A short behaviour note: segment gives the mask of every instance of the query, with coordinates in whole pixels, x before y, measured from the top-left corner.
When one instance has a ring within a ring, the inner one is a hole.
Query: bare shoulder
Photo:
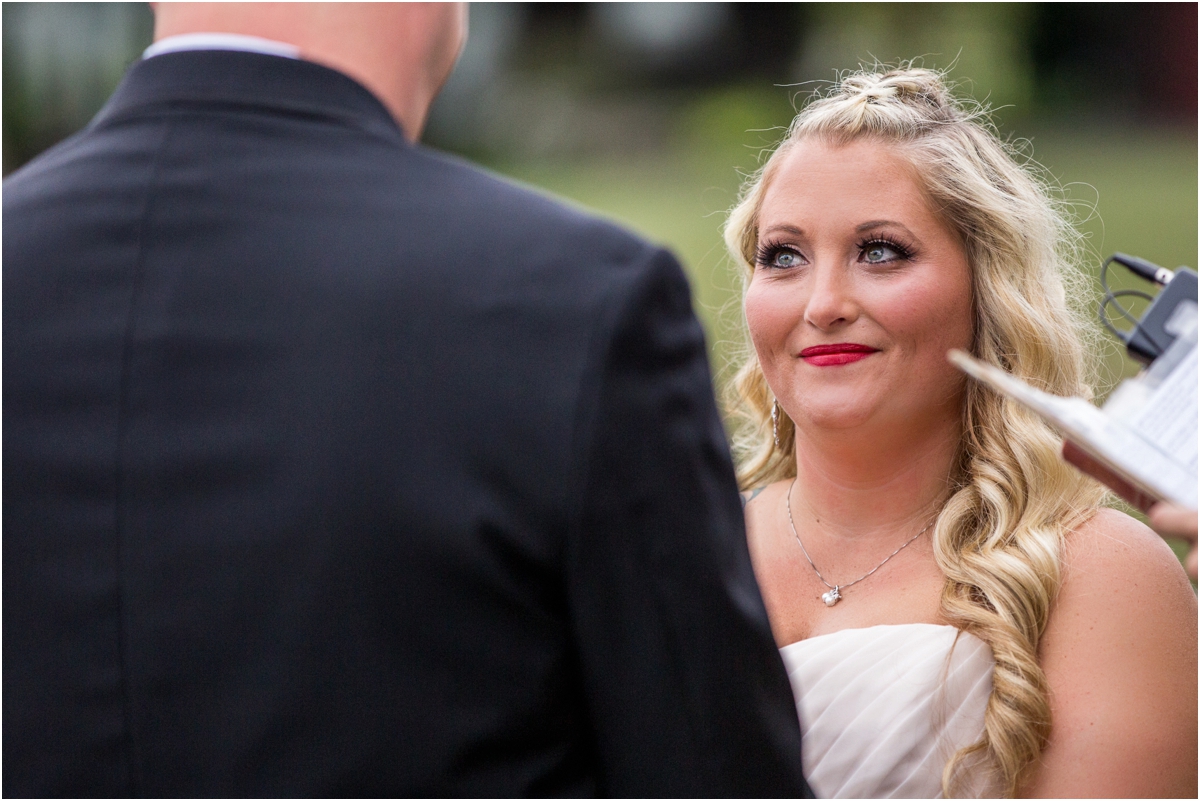
[[[785,479],[742,492],[743,506],[747,525],[753,525],[756,520],[768,515],[776,504],[782,504],[785,493],[792,483],[792,479]]]
[[[748,514],[753,510],[759,510],[768,504],[771,497],[780,496],[791,483],[791,479],[786,479],[751,489],[742,492],[743,504]]]
[[[741,492],[743,507],[745,508],[766,489],[766,486],[761,486],[757,488]]]
[[[1064,575],[1058,603],[1059,608],[1079,603],[1144,607],[1165,604],[1172,607],[1180,604],[1195,611],[1195,596],[1180,563],[1166,543],[1148,527],[1122,512],[1105,508],[1067,535],[1063,561]]]
[[[780,514],[778,504],[783,504],[783,496],[792,481],[788,479],[746,491],[742,493],[744,514],[747,534],[752,557],[757,560],[761,555],[763,541],[773,522],[773,516]]]
[[[1121,512],[1105,509],[1067,535],[1061,587],[1039,646],[1039,662],[1045,672],[1053,722],[1047,747],[1026,793],[1037,796],[1196,797],[1197,606],[1194,592],[1173,552],[1150,529]],[[1145,770],[1147,763],[1164,766],[1153,773]]]
[[[1190,638],[1195,639],[1196,596],[1177,558],[1161,538],[1146,526],[1124,513],[1111,509],[1104,509],[1067,535],[1064,552],[1062,584],[1053,608],[1043,646],[1050,649],[1093,638],[1114,642],[1142,639],[1166,632],[1171,640],[1190,629]]]

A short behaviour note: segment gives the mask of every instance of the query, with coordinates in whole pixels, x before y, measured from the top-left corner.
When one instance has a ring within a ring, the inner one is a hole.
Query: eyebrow
[[[760,235],[764,235],[780,231],[803,237],[804,232],[801,228],[788,224],[776,224],[760,232]]]
[[[897,221],[882,219],[869,221],[856,226],[855,231],[859,233],[882,227],[890,226],[899,228],[915,238],[915,234],[903,224]],[[759,235],[765,235],[777,232],[783,232],[802,237],[805,233],[802,228],[788,224],[777,224],[761,231]]]
[[[860,233],[877,228],[891,226],[899,228],[915,238],[915,234],[903,224],[899,222],[890,220],[872,220],[856,226],[855,231]]]

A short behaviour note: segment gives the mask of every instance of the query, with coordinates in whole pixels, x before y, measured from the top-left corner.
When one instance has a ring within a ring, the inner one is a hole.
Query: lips
[[[812,346],[801,351],[800,356],[808,364],[822,367],[843,365],[862,360],[872,354],[878,352],[876,348],[855,343],[839,343],[833,344]]]

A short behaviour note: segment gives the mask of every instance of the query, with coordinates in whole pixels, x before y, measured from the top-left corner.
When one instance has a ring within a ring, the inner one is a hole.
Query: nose
[[[805,307],[804,321],[822,331],[831,331],[852,323],[859,315],[859,308],[853,297],[852,281],[843,266],[836,262],[828,260],[824,263],[815,264],[809,275],[809,291]]]

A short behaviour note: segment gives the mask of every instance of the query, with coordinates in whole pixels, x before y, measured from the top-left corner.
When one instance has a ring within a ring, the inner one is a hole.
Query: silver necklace
[[[928,530],[936,521],[936,517],[915,535],[900,546],[874,568],[859,578],[846,584],[838,585],[831,584],[822,576],[806,550],[794,524],[791,505],[791,495],[798,477],[793,479],[786,497],[786,505],[789,522],[793,534],[805,557],[820,581],[830,590],[820,596],[827,607],[833,607],[842,597],[841,590],[847,588],[864,580],[874,573],[906,547]]]

